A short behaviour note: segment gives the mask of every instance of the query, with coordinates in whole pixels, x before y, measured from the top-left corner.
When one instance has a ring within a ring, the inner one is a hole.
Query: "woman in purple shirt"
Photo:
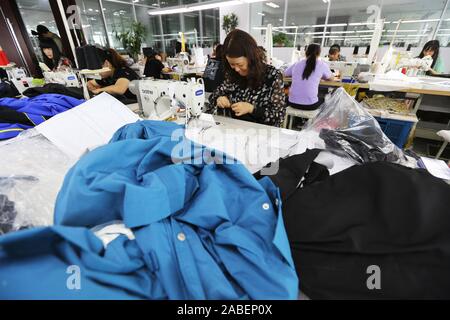
[[[292,77],[292,82],[289,93],[289,105],[294,108],[305,110],[315,110],[323,103],[323,99],[318,99],[318,90],[321,79],[332,80],[333,75],[327,64],[319,59],[321,51],[319,44],[310,44],[307,49],[306,54],[307,59],[304,59],[290,66],[285,72],[285,76]]]

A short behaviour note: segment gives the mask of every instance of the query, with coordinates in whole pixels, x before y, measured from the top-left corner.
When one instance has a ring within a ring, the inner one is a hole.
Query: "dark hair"
[[[335,47],[331,47],[329,50],[329,55],[333,55],[340,52],[338,48]]]
[[[341,48],[339,44],[334,44],[330,47],[330,51],[332,48],[335,48],[339,51],[341,51]]]
[[[262,52],[259,48],[254,38],[246,32],[239,29],[235,29],[229,33],[226,38],[223,45],[224,49],[223,55],[224,59],[224,69],[226,78],[234,82],[238,83],[240,87],[246,87],[257,88],[264,82],[264,74],[266,70],[266,65],[263,60]],[[243,57],[248,58],[248,74],[245,78],[241,76],[231,68],[226,57],[234,58]]]
[[[40,47],[42,52],[44,63],[52,70],[58,66],[59,61],[61,57],[61,53],[60,53],[59,49],[54,41],[50,39],[41,39],[40,42]],[[44,52],[44,48],[48,48],[52,49],[53,53],[53,58],[51,59],[50,60]]]
[[[215,59],[218,60],[222,60],[224,59],[223,54],[224,48],[222,44],[218,44],[215,49]]]
[[[303,72],[302,78],[303,80],[308,79],[310,75],[314,72],[316,66],[317,58],[320,55],[321,51],[320,45],[314,43],[309,45],[306,51],[306,55],[307,59],[305,68]]]
[[[46,27],[42,25],[38,25],[36,29],[37,33],[40,34],[44,34],[49,32],[49,29]]]
[[[424,53],[423,52],[427,50],[433,50],[434,52],[433,57],[432,55],[433,61],[431,68],[435,68],[434,67],[437,61],[439,54],[440,42],[437,40],[429,40],[424,46],[419,55],[419,58],[423,58],[424,57]]]
[[[103,63],[107,60],[111,63],[114,68],[117,69],[128,66],[126,60],[121,57],[117,51],[111,48],[109,48],[101,51],[103,53],[101,58]]]

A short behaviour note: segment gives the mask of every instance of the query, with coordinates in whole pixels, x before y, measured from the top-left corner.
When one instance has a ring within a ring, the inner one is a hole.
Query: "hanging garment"
[[[184,137],[184,128],[172,123],[153,121],[141,121],[121,128],[113,137],[110,143],[87,154],[68,172],[56,202],[55,215],[55,226],[11,233],[0,238],[0,298],[28,299],[130,299],[297,299],[298,281],[292,260],[282,218],[278,190],[267,177],[257,181],[241,163],[223,164],[224,155],[194,144]],[[133,233],[125,232],[106,242],[91,228],[119,221]],[[79,278],[69,277],[75,272]]]
[[[50,83],[40,87],[34,87],[26,89],[23,93],[23,95],[29,97],[33,97],[48,93],[59,94],[71,97],[78,99],[84,99],[83,89],[74,87],[67,87],[61,84],[54,83]]]
[[[281,160],[278,173],[270,178],[280,187],[283,200],[283,216],[297,272],[301,280],[299,289],[312,299],[364,299],[368,298],[401,299],[435,299],[450,298],[450,199],[450,185],[421,169],[412,169],[399,165],[386,162],[377,162],[354,166],[331,176],[326,175],[326,168],[313,162],[318,150],[309,150],[305,153]],[[376,270],[380,271],[378,284]]]

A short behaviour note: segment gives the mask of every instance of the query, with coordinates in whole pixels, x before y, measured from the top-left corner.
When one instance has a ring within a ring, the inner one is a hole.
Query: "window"
[[[121,33],[125,32],[130,29],[132,24],[135,20],[134,19],[133,7],[131,3],[129,4],[112,2],[107,0],[103,0],[103,5],[104,11],[110,46],[116,49],[120,50],[124,50],[122,43],[117,39],[117,35]]]
[[[449,6],[446,11],[443,17],[443,20],[437,33],[436,39],[440,41],[441,46],[446,47],[450,46],[450,6]]]
[[[107,39],[106,33],[103,22],[101,11],[98,0],[77,0],[76,3],[80,14],[83,32],[87,43],[92,45],[97,44],[103,46],[107,46]]]
[[[41,62],[42,60],[42,54],[37,36],[32,35],[31,31],[36,29],[37,25],[44,25],[52,32],[59,35],[55,20],[51,9],[48,1],[44,0],[18,0],[17,3],[18,7],[32,43],[34,51]]]

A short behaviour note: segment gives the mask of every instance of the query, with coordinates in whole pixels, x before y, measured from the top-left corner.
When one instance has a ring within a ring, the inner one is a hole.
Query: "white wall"
[[[225,7],[219,9],[220,23],[220,42],[223,43],[226,37],[226,35],[222,28],[223,16],[233,13],[238,17],[238,28],[243,30],[249,33],[250,27],[250,4],[240,4],[242,5],[237,5]]]

